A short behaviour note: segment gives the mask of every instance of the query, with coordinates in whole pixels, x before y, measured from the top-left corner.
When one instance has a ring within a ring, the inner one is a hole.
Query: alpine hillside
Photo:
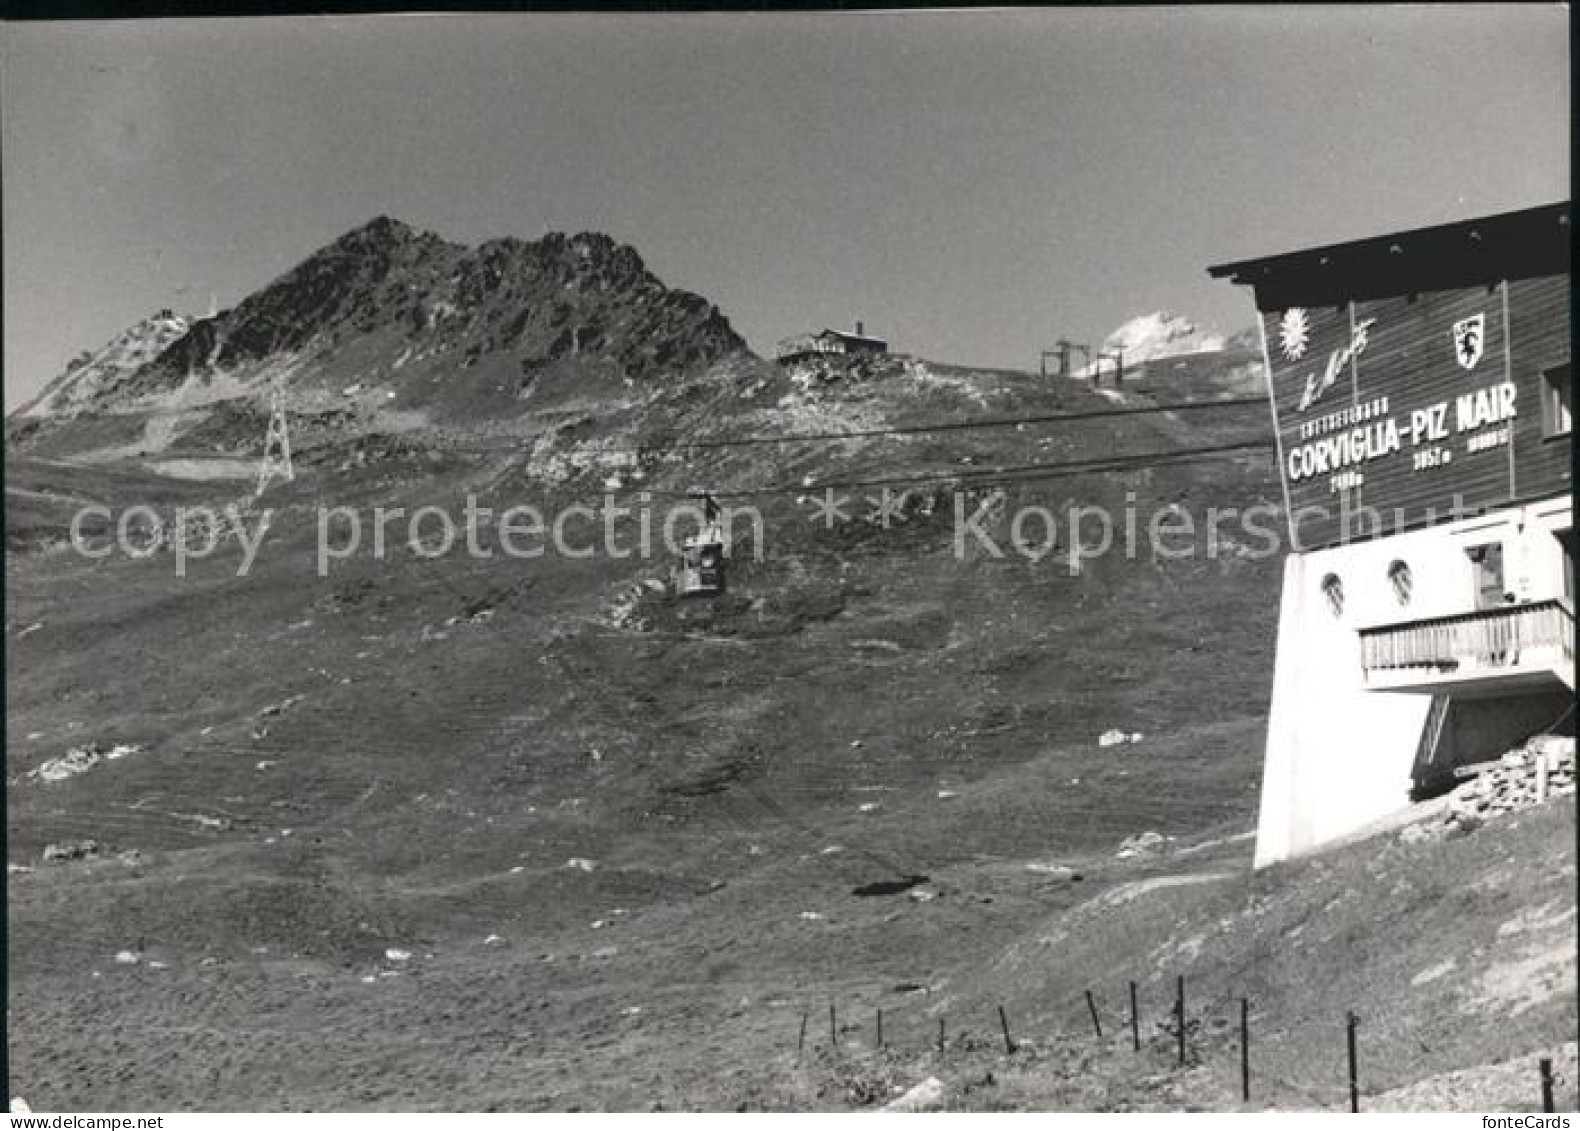
[[[1175,973],[1206,980],[1216,1007],[1244,988],[1288,1007],[1268,1029],[1270,1106],[1335,1106],[1298,1069],[1331,1028],[1300,988],[1335,975],[1319,947],[1285,947],[1280,932],[1349,933],[1355,954],[1402,934],[1410,962],[1430,953],[1450,898],[1468,942],[1457,973],[1479,992],[1405,991],[1414,968],[1386,986],[1393,1017],[1425,1050],[1374,1063],[1376,1093],[1548,1048],[1574,1029],[1551,915],[1504,932],[1515,858],[1557,857],[1567,815],[1553,807],[1509,830],[1249,875],[1281,573],[1279,494],[1265,407],[1245,404],[1246,343],[1195,340],[1178,384],[1163,369],[1118,390],[893,353],[783,367],[755,355],[713,303],[656,280],[634,250],[596,233],[461,246],[384,217],[348,233],[214,318],[156,317],[73,367],[7,422],[7,770],[11,1091],[41,1110],[870,1108],[934,1073],[956,1107],[1235,1107],[1220,1059],[1171,1068],[1170,1054],[1075,1042],[1068,1004],[1095,987],[1108,1010],[1134,978],[1154,1024]],[[663,531],[693,532],[701,490],[727,508],[729,586],[711,599],[676,598]],[[152,547],[151,522],[197,506],[234,507],[242,531],[201,554]],[[286,412],[295,474],[250,501],[273,396]],[[528,505],[543,517],[535,554],[507,553],[499,516]],[[1509,969],[1535,962],[1550,974],[1507,1027]],[[487,513],[475,550],[419,510]],[[1373,908],[1397,888],[1400,914],[1350,918],[1344,897]],[[1018,1028],[1016,1053],[998,1045],[998,1004]],[[1523,881],[1548,900],[1557,867]],[[1352,970],[1343,992],[1383,993]],[[1475,880],[1470,893],[1444,897],[1451,875]],[[558,517],[570,552],[544,543]],[[871,1047],[881,1007],[889,1046]]]

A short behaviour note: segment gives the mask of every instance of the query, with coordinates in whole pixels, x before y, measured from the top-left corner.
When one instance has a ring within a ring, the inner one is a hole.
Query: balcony
[[[1493,695],[1555,687],[1558,683],[1574,689],[1574,622],[1572,609],[1566,599],[1552,599],[1361,630],[1359,634],[1367,687],[1373,690],[1438,694],[1452,692],[1464,696]]]

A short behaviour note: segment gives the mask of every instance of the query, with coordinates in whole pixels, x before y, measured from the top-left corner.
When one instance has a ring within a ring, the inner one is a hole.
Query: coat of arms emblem
[[[1456,322],[1452,325],[1452,336],[1456,360],[1461,367],[1467,370],[1473,370],[1483,356],[1485,320],[1483,312]]]

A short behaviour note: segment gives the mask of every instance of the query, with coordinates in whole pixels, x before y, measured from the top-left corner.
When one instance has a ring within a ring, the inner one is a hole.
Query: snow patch
[[[1224,334],[1201,329],[1187,318],[1175,312],[1164,310],[1134,317],[1113,331],[1093,353],[1122,353],[1127,370],[1142,363],[1182,355],[1223,351],[1228,344]],[[1076,376],[1089,381],[1098,370],[1099,364],[1094,360],[1091,364],[1076,371]],[[1111,372],[1111,363],[1103,363],[1103,372]]]

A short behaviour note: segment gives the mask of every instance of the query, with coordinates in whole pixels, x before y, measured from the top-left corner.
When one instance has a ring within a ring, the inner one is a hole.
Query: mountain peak
[[[347,232],[335,242],[340,243],[381,243],[402,242],[413,238],[417,235],[416,230],[404,222],[384,214],[380,214],[367,222]]]
[[[1123,351],[1127,362],[1139,362],[1184,354],[1222,350],[1226,342],[1222,334],[1200,330],[1190,319],[1171,310],[1160,310],[1133,318],[1121,325],[1104,340],[1101,349],[1105,352]]]
[[[435,233],[416,228],[399,219],[381,214],[359,226],[349,230],[313,254],[305,262],[310,263],[324,258],[349,255],[361,258],[387,259],[413,254],[420,254],[449,245]]]
[[[338,237],[223,313],[160,330],[157,355],[138,351],[135,364],[117,364],[98,379],[79,382],[73,369],[56,383],[74,390],[49,402],[75,409],[162,405],[188,384],[209,385],[219,376],[246,388],[268,372],[290,370],[294,381],[322,396],[365,383],[376,372],[387,400],[470,419],[519,413],[526,399],[613,396],[644,382],[696,373],[747,346],[716,307],[696,294],[667,287],[648,271],[635,249],[602,232],[549,233],[533,241],[503,236],[470,248],[381,214]]]
[[[89,405],[104,389],[113,387],[124,377],[157,358],[167,348],[188,333],[193,320],[168,308],[162,308],[121,331],[98,349],[85,350],[68,362],[63,372],[52,380],[30,401],[19,407],[13,416],[43,416],[71,412]]]

